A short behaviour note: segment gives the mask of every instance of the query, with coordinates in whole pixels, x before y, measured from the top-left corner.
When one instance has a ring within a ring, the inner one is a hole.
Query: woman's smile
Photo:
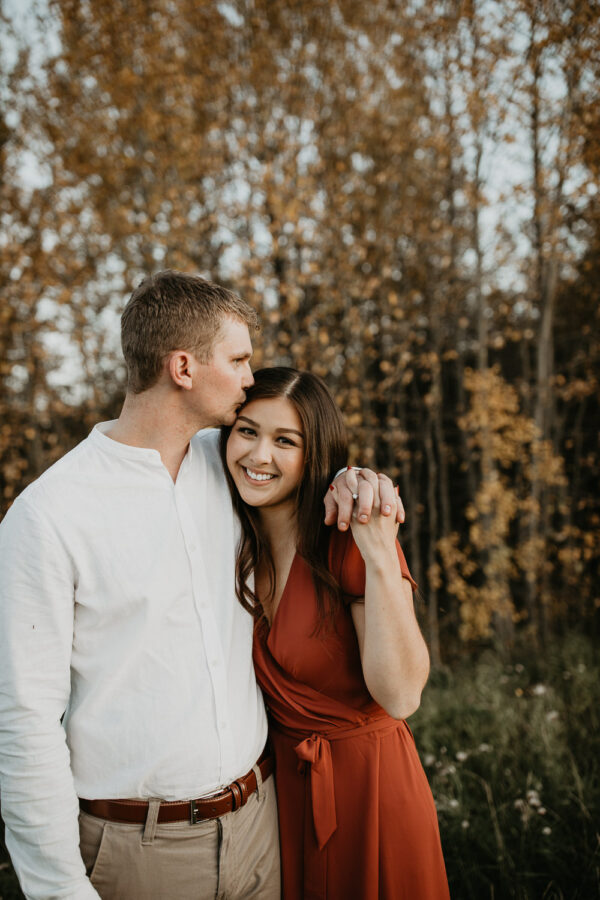
[[[277,477],[274,473],[261,472],[253,470],[248,467],[242,466],[242,468],[250,481],[257,483],[263,483],[268,482],[272,480]]]

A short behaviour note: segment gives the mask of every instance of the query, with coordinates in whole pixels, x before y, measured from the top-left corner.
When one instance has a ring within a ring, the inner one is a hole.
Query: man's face
[[[229,317],[223,320],[220,333],[214,345],[212,356],[208,363],[197,362],[191,399],[201,422],[200,427],[207,427],[233,424],[238,409],[245,399],[245,390],[252,385],[254,380],[250,368],[250,359],[252,352],[251,341],[247,325],[240,320]]]

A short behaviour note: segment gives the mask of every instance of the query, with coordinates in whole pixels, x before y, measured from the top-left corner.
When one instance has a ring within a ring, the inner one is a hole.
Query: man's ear
[[[167,370],[171,379],[176,386],[186,390],[191,390],[193,378],[196,362],[192,354],[187,351],[181,350],[176,350],[171,353],[166,363]]]

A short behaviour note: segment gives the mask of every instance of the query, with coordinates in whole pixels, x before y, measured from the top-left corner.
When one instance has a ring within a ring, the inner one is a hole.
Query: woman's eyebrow
[[[304,437],[303,433],[302,432],[292,428],[277,428],[279,429],[275,429],[276,433],[280,433],[287,432],[295,434],[302,438]]]
[[[302,432],[292,428],[275,428],[276,433],[289,432],[298,435],[302,440],[304,436]],[[246,416],[239,414],[238,417],[238,421],[242,420],[250,425],[255,428],[259,428],[260,427],[258,423]]]

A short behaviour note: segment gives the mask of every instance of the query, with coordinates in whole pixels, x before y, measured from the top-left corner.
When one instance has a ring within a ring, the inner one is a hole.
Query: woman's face
[[[258,399],[250,402],[242,408],[229,436],[226,456],[228,468],[243,501],[250,506],[265,508],[276,506],[294,499],[303,474],[305,450],[302,425],[296,409],[286,397]]]

